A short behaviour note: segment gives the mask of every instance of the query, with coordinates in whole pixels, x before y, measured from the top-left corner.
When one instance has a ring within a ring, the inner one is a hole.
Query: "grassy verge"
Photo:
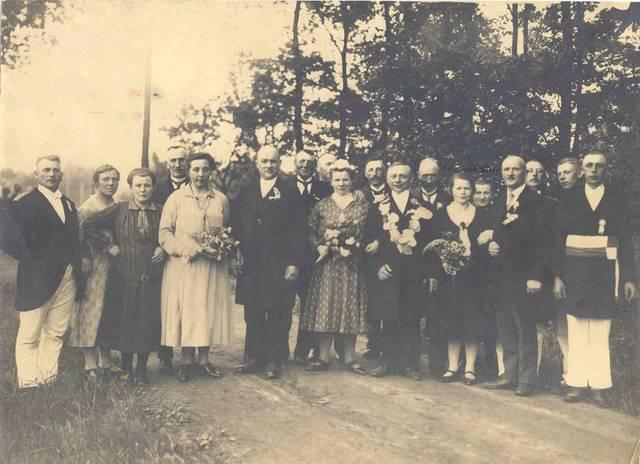
[[[81,374],[81,358],[77,351],[65,348],[61,357],[60,379],[54,385],[27,394],[16,389],[14,350],[15,336],[18,324],[16,314],[12,309],[15,292],[13,275],[8,279],[5,266],[0,267],[0,310],[0,462],[5,463],[168,463],[223,462],[227,460],[218,445],[223,438],[220,432],[202,429],[192,422],[190,412],[184,406],[166,402],[154,388],[129,388],[120,384],[84,387]]]

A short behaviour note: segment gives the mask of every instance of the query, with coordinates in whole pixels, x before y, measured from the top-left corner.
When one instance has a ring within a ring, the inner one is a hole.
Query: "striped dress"
[[[146,211],[149,229],[144,236],[138,229],[138,216],[142,213],[134,201],[130,200],[118,203],[88,218],[84,224],[84,231],[89,242],[97,248],[105,252],[114,243],[120,248],[120,254],[113,259],[106,288],[104,307],[98,333],[96,345],[125,352],[135,352],[146,353],[158,350],[160,342],[160,290],[164,263],[152,265],[151,258],[158,245],[158,237],[161,208],[153,204]],[[104,231],[110,231],[113,235],[113,242]]]

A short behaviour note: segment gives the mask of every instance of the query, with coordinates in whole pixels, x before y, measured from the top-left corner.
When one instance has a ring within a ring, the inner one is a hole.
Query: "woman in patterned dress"
[[[312,274],[301,325],[305,330],[315,333],[319,342],[319,351],[317,359],[306,368],[311,371],[319,371],[328,369],[331,342],[334,336],[342,340],[344,366],[347,371],[362,374],[367,374],[354,360],[356,336],[366,330],[367,294],[363,261],[363,243],[366,218],[370,207],[362,192],[352,192],[352,181],[355,171],[346,161],[340,160],[331,165],[330,179],[334,192],[331,196],[321,200],[313,207],[309,217],[310,239],[317,251],[319,257]],[[341,232],[346,246],[334,249],[328,245],[328,240],[335,235],[337,230]]]
[[[215,261],[202,256],[200,242],[202,233],[227,226],[229,218],[229,205],[225,194],[210,187],[210,178],[216,164],[208,153],[197,153],[189,156],[186,161],[190,183],[172,193],[164,205],[160,227],[159,241],[169,256],[163,278],[161,303],[162,313],[162,346],[182,347],[182,363],[177,372],[178,379],[185,383],[198,371],[215,378],[223,377],[222,371],[209,362],[209,346],[216,344],[229,344],[233,328],[232,311],[233,306],[227,260]],[[195,355],[196,347],[198,351],[196,366]]]
[[[84,231],[90,243],[99,250],[113,256],[106,287],[104,307],[98,331],[96,344],[102,348],[118,350],[122,353],[123,380],[138,384],[148,384],[147,363],[149,353],[159,349],[160,339],[160,289],[165,253],[158,243],[158,234],[161,209],[151,201],[156,179],[154,173],[146,168],[138,168],[131,171],[127,178],[133,197],[128,201],[119,202],[87,218],[84,224]],[[133,372],[133,354],[137,354],[136,367]],[[104,231],[111,231],[110,236]]]
[[[111,360],[110,353],[96,348],[96,338],[103,309],[105,289],[110,265],[110,256],[102,252],[85,242],[86,249],[90,257],[83,258],[83,269],[86,275],[86,284],[84,298],[76,303],[71,323],[70,346],[81,348],[84,358],[84,368],[87,381],[97,381],[99,377],[109,381],[111,376]],[[108,163],[99,167],[94,171],[93,179],[96,190],[79,208],[78,215],[82,239],[82,226],[86,218],[114,204],[113,197],[118,188],[120,177],[119,171]],[[98,361],[100,366],[98,370]]]

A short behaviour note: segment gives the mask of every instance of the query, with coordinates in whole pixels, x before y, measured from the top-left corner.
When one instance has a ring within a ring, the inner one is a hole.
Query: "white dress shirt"
[[[260,178],[260,186],[261,194],[262,198],[266,197],[266,196],[274,187],[278,177],[274,177],[274,178],[270,180],[266,180],[262,178]]]
[[[587,184],[585,184],[585,194],[588,201],[593,212],[596,210],[599,204],[602,199],[605,192],[605,187],[603,183],[595,189],[591,187]]]
[[[436,201],[437,197],[437,189],[436,189],[431,193],[426,192],[424,189],[421,189],[422,196],[424,201],[428,202],[429,204],[434,205]]]
[[[409,200],[410,190],[406,190],[401,193],[397,193],[392,191],[392,197],[394,201],[398,207],[401,212],[404,213],[406,209],[407,204]]]
[[[299,175],[296,179],[298,188],[300,194],[304,194],[306,189],[306,193],[309,194],[311,193],[312,184],[313,178],[310,178],[307,180],[302,179]]]
[[[382,187],[378,189],[371,186],[369,188],[371,192],[373,199],[375,203],[379,203],[380,201],[384,200],[385,196],[385,186],[383,185]]]
[[[43,185],[38,185],[38,189],[45,197],[49,202],[63,223],[67,222],[66,221],[66,217],[62,200],[62,194],[59,189],[55,192],[53,192],[47,188],[42,186]]]
[[[526,184],[522,184],[521,186],[515,189],[511,190],[507,190],[507,203],[506,205],[508,210],[515,202],[517,202],[520,195],[522,193],[526,186]]]

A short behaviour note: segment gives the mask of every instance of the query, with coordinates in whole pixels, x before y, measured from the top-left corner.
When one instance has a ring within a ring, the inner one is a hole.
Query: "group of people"
[[[170,155],[168,180],[157,184],[152,170],[136,168],[126,177],[132,194],[128,201],[113,202],[121,174],[111,165],[100,166],[94,173],[96,192],[76,211],[73,202],[59,192],[62,174],[58,156],[41,157],[36,163],[37,188],[11,204],[13,225],[3,225],[3,248],[19,261],[17,305],[21,323],[16,342],[16,359],[19,388],[37,387],[54,379],[65,332],[71,325],[70,345],[83,349],[87,379],[113,377],[112,349],[122,352],[122,376],[135,383],[148,383],[146,363],[150,352],[158,351],[161,373],[173,373],[173,349],[181,348],[181,362],[175,374],[184,383],[197,374],[220,378],[224,372],[209,361],[209,346],[230,343],[233,327],[233,296],[229,274],[236,278],[235,303],[244,305],[245,334],[244,359],[238,373],[263,373],[269,379],[278,378],[290,356],[289,338],[296,295],[301,305],[294,360],[310,371],[328,370],[332,343],[345,371],[379,377],[402,375],[419,381],[424,336],[430,372],[442,382],[477,384],[476,359],[484,343],[487,368],[496,378],[483,384],[488,388],[510,389],[520,396],[533,395],[541,357],[542,335],[553,322],[562,354],[566,401],[581,401],[590,389],[593,401],[604,406],[603,392],[611,386],[609,331],[617,302],[636,298],[634,259],[625,197],[606,180],[607,158],[599,151],[561,160],[556,167],[560,191],[555,199],[547,193],[548,175],[543,163],[508,154],[501,162],[502,190],[496,197],[491,182],[455,172],[444,189],[437,159],[428,155],[419,164],[416,177],[409,162],[371,159],[364,166],[365,185],[356,189],[357,169],[347,161],[300,151],[295,155],[295,175],[289,179],[280,174],[281,157],[276,147],[264,146],[256,153],[257,178],[242,188],[232,203],[210,183],[217,165],[208,153]],[[228,226],[239,244],[237,254],[215,261],[203,254],[202,234]],[[356,337],[362,333],[369,339],[364,357],[379,362],[369,371],[356,360]],[[425,333],[421,333],[422,318],[426,318]]]

